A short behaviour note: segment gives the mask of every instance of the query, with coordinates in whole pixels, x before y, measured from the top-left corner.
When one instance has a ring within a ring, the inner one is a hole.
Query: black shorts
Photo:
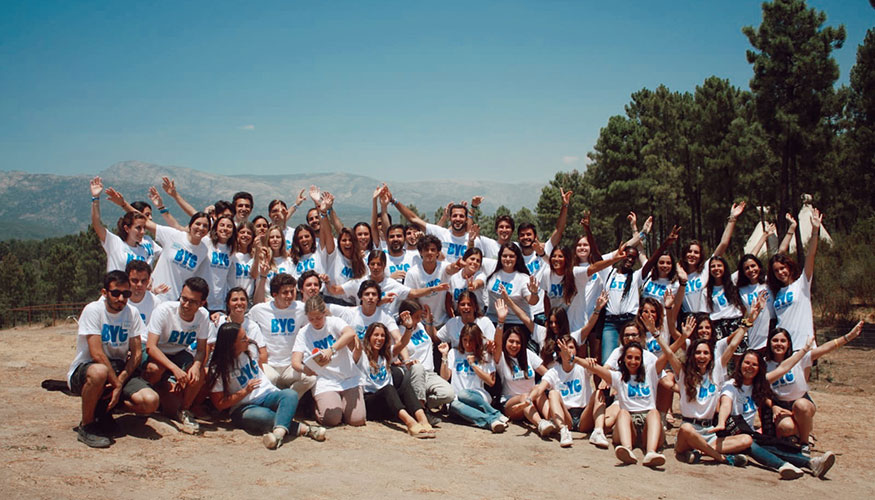
[[[568,408],[568,411],[572,419],[570,429],[577,431],[579,428],[581,417],[586,408],[576,407],[574,408]]]
[[[151,389],[151,387],[144,379],[135,376],[127,379],[122,389],[121,400],[130,400],[134,394],[143,389]],[[92,361],[78,365],[71,377],[71,389],[74,394],[80,395],[83,387],[86,381],[86,374],[89,366],[97,363]],[[124,367],[124,363],[118,363],[122,365],[120,368],[114,360],[111,363],[116,374],[120,373]],[[111,395],[111,389],[106,389],[100,399],[108,399]]]
[[[791,412],[794,404],[797,400],[789,401],[785,401],[774,398],[773,400],[773,404],[778,406]],[[808,392],[806,392],[800,399],[806,399],[816,405],[813,401]]]
[[[165,354],[168,359],[182,370],[187,371],[194,361],[194,356],[185,349],[171,355]],[[165,370],[161,378],[161,382],[168,381],[173,375],[170,370]],[[146,364],[149,360],[148,355],[144,353],[141,365],[141,369],[145,369]],[[173,377],[173,381],[175,382],[175,377]]]

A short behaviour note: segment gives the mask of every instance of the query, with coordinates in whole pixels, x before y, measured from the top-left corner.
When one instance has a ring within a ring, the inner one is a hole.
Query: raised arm
[[[101,242],[105,242],[106,236],[106,229],[101,222],[100,207],[100,195],[103,191],[103,184],[100,177],[94,177],[90,183],[90,190],[92,198],[91,207],[91,222],[95,232]]]
[[[183,211],[189,216],[192,216],[198,211],[187,202],[177,190],[175,184],[175,180],[165,176],[162,179],[162,189],[172,198],[173,198]]]
[[[549,240],[554,248],[558,246],[560,242],[567,224],[567,217],[571,198],[573,194],[573,191],[566,191],[560,187],[560,193],[562,205],[556,224],[555,228],[550,237]]]
[[[654,253],[650,257],[641,269],[642,278],[647,276],[660,257],[670,245],[677,241],[681,228],[680,226],[675,225],[666,239]]]
[[[769,238],[772,234],[776,234],[776,228],[775,224],[771,223],[767,223],[763,221],[761,223],[763,227],[763,233],[758,241],[753,248],[751,252],[754,255],[759,255],[763,247],[767,242]]]
[[[814,340],[814,336],[811,336],[804,347],[796,352],[791,356],[787,358],[777,366],[774,370],[767,372],[766,377],[769,384],[773,383],[789,371],[811,350]]]
[[[411,289],[408,294],[408,298],[415,299],[428,295],[435,292],[445,291],[449,290],[449,283],[440,283],[440,284],[433,286],[422,288],[415,289]]]
[[[823,216],[819,210],[814,208],[811,215],[811,226],[812,224],[811,234],[809,239],[804,272],[809,282],[813,276],[815,260],[819,239]]]
[[[505,312],[505,318],[509,309],[526,327],[530,332],[534,332],[534,322],[530,316],[524,312],[524,310],[509,297],[506,290],[502,284],[499,288],[502,298],[496,301],[496,313],[499,314],[498,309],[497,310],[499,301],[503,302],[506,307]],[[505,321],[499,317],[500,323]]]
[[[395,339],[394,345],[392,346],[391,351],[393,358],[400,355],[404,351],[410,340],[415,329],[416,325],[409,311],[404,311],[400,313],[399,320],[404,333]],[[401,332],[394,331],[393,338]]]
[[[451,209],[454,204],[455,203],[451,201],[447,203],[447,204],[439,219],[435,224],[441,227],[447,227],[447,223],[451,210]]]
[[[795,218],[788,212],[785,217],[789,224],[787,231],[779,246],[778,253],[784,254],[788,254],[790,245],[794,237],[797,226],[797,222]]]
[[[603,290],[596,300],[596,303],[587,323],[581,330],[581,339],[586,339],[597,323],[601,311],[607,304],[609,296],[608,290]]]
[[[181,231],[187,232],[187,228],[180,225],[176,220],[169,212],[166,208],[159,193],[155,187],[151,186],[149,189],[149,197],[156,209],[165,221],[167,225]],[[151,221],[147,220],[146,229],[154,232],[154,227],[150,227],[150,223]]]
[[[732,235],[734,231],[737,219],[743,212],[746,204],[743,200],[740,204],[733,204],[720,242],[713,252],[713,256],[722,256],[728,248]]]
[[[596,241],[591,231],[590,222],[591,215],[589,210],[585,210],[580,223],[584,230],[585,235],[590,246],[590,252],[592,256],[592,261],[595,262],[602,260],[600,251]]]
[[[390,203],[394,205],[401,215],[409,221],[424,231],[426,227],[426,222],[424,221],[407,207],[392,196],[387,185],[386,190],[389,196]]]
[[[610,384],[612,379],[611,374],[611,370],[605,366],[599,365],[595,358],[585,358],[576,360],[576,362],[592,373],[597,376],[608,384]]]
[[[677,377],[682,371],[683,365],[675,353],[666,342],[662,335],[654,335],[655,338],[661,348],[663,354]]]
[[[861,320],[847,333],[841,337],[836,338],[819,346],[811,351],[811,357],[813,361],[816,360],[822,356],[837,349],[842,346],[847,344],[860,335],[861,333],[864,322]]]
[[[724,367],[728,366],[737,348],[744,338],[745,334],[753,325],[765,305],[767,293],[765,290],[761,292],[753,306],[748,312],[746,317],[741,322],[738,328],[730,335],[728,344],[721,357],[721,361]]]
[[[379,244],[381,240],[385,239],[385,235],[378,231],[377,232],[378,210],[378,200],[380,197],[383,190],[383,185],[376,187],[372,197],[372,209],[370,221],[371,228],[373,229],[372,239],[375,247],[380,248]],[[388,228],[388,226],[384,226],[384,230]]]
[[[321,219],[319,235],[321,247],[325,250],[326,255],[332,254],[335,250],[335,244],[333,236],[332,225],[327,220],[332,210],[334,198],[332,194],[328,192],[323,192],[320,206],[318,207],[319,215]]]
[[[441,355],[440,370],[440,376],[445,380],[450,380],[451,376],[451,372],[448,366],[448,356],[450,348],[449,344],[445,342],[441,342],[437,347]]]

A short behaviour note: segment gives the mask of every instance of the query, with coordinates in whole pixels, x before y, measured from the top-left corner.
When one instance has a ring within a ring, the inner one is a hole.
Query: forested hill
[[[545,178],[543,183],[520,183],[479,180],[450,180],[414,182],[395,182],[390,179],[381,179],[377,171],[372,177],[340,173],[301,173],[265,176],[257,175],[224,176],[182,167],[166,166],[126,160],[94,174],[103,177],[105,186],[116,188],[130,201],[147,199],[148,187],[154,185],[160,189],[162,175],[175,178],[178,191],[195,207],[201,208],[219,199],[230,200],[236,191],[247,191],[253,194],[256,202],[254,213],[267,215],[267,204],[276,197],[292,203],[302,188],[316,185],[333,193],[336,198],[335,207],[345,222],[367,220],[370,216],[372,193],[381,181],[389,183],[396,198],[417,208],[433,222],[435,210],[451,201],[470,200],[473,195],[484,195],[483,209],[488,214],[503,205],[514,212],[522,207],[534,207],[540,197],[542,187],[549,179]],[[0,194],[5,202],[0,207],[0,239],[39,239],[83,231],[90,223],[89,181],[92,175],[67,176],[0,171]],[[122,211],[108,201],[102,198],[103,223],[112,226]],[[167,206],[178,219],[183,214],[168,197],[164,196]],[[302,212],[292,222],[304,221]]]

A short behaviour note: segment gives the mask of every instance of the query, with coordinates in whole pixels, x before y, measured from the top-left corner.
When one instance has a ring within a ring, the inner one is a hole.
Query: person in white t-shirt
[[[447,300],[449,309],[453,304],[458,301],[460,294],[464,291],[476,292],[480,298],[480,304],[487,304],[487,298],[485,289],[486,275],[482,269],[483,255],[481,249],[470,247],[463,253],[463,258],[451,263],[447,267],[450,287]]]
[[[709,259],[708,270],[709,274],[707,284],[703,293],[703,301],[712,321],[712,328],[718,340],[728,336],[737,326],[746,312],[746,306],[730,276],[728,262],[722,257],[716,256]],[[739,353],[747,349],[747,342],[742,342]]]
[[[326,432],[324,428],[293,421],[298,404],[298,395],[293,389],[277,389],[264,374],[258,355],[253,348],[252,340],[241,325],[235,322],[225,322],[218,330],[213,355],[210,361],[208,381],[214,406],[219,410],[230,409],[231,422],[249,432],[263,435],[262,441],[267,449],[277,449],[288,434],[296,436],[307,435],[318,441],[324,441]]]
[[[234,194],[232,198],[232,204],[234,208],[234,221],[238,228],[249,221],[249,217],[254,207],[254,201],[252,196],[249,192],[241,191]]]
[[[131,294],[127,275],[122,271],[116,270],[105,274],[101,299],[87,305],[79,316],[76,355],[67,375],[68,387],[82,398],[81,420],[76,429],[79,441],[91,447],[102,448],[109,447],[112,441],[106,434],[112,434],[117,427],[110,412],[120,401],[128,411],[147,415],[156,411],[159,405],[159,396],[142,378],[134,376],[141,358],[141,334],[145,327],[136,309],[128,306],[128,300]]]
[[[252,267],[254,260],[255,244],[254,246],[255,232],[254,226],[250,221],[246,221],[237,226],[237,235],[235,249],[231,256],[227,284],[228,288],[240,287],[244,288],[250,298],[253,296],[255,285],[255,279],[252,275]]]
[[[503,296],[502,287],[526,316],[531,317],[531,307],[538,302],[538,285],[537,278],[530,273],[525,264],[522,253],[517,245],[510,243],[501,246],[499,252],[499,262],[495,270],[487,277],[486,288],[488,294],[487,315],[493,323],[497,322],[495,302]],[[522,320],[515,315],[511,315],[508,319],[509,324],[525,324]]]
[[[439,374],[446,380],[450,380],[456,396],[449,408],[451,413],[481,428],[490,429],[494,433],[503,432],[506,428],[508,419],[490,404],[491,397],[483,384],[490,386],[495,384],[495,366],[485,348],[480,328],[474,322],[464,326],[460,334],[458,349],[452,348],[444,341],[437,347],[442,356]]]
[[[772,408],[778,437],[798,436],[803,453],[810,453],[809,437],[813,426],[813,419],[816,412],[816,406],[808,393],[808,380],[812,364],[821,357],[848,343],[858,336],[862,332],[863,321],[860,321],[847,333],[813,349],[799,360],[786,374],[771,382],[772,390],[775,395]],[[774,370],[793,353],[793,346],[788,332],[780,327],[772,330],[769,335],[765,354],[767,371]]]
[[[391,278],[403,283],[405,282],[406,275],[414,264],[415,257],[419,257],[418,251],[408,251],[405,247],[405,226],[398,224],[391,224],[386,231],[386,247],[388,255],[388,268],[387,272]]]
[[[495,327],[491,321],[482,314],[483,309],[480,304],[478,294],[467,290],[461,292],[456,303],[455,316],[451,319],[439,329],[436,335],[439,341],[448,343],[450,347],[458,349],[460,345],[459,341],[461,332],[465,325],[473,323],[477,324],[481,332],[484,342],[489,342],[493,341],[495,334]]]
[[[208,235],[211,225],[210,217],[204,212],[196,212],[190,219],[187,232],[167,226],[158,225],[151,221],[147,221],[146,228],[155,232],[157,241],[164,247],[153,272],[153,281],[156,285],[165,284],[170,287],[169,297],[177,297],[181,291],[183,283],[187,278],[195,276],[203,276],[202,266],[207,265],[208,249],[202,239]]]
[[[189,410],[205,381],[205,364],[209,326],[209,314],[203,306],[210,291],[206,281],[198,277],[191,277],[184,282],[178,301],[171,301],[160,304],[153,313],[148,326],[147,357],[142,376],[160,392],[164,411],[172,414],[177,406],[176,416],[182,424],[182,430],[189,433],[199,433],[200,427]],[[196,345],[195,355],[190,352],[191,345]]]
[[[203,274],[210,287],[210,295],[207,301],[207,308],[211,313],[222,310],[228,289],[229,275],[235,272],[232,266],[232,257],[235,253],[237,237],[237,228],[231,216],[220,216],[215,221],[208,237],[203,240],[208,250],[207,258],[208,262],[203,268]]]
[[[665,456],[657,452],[657,448],[662,439],[663,428],[655,402],[659,374],[666,365],[668,359],[664,352],[654,363],[647,363],[644,358],[645,348],[638,342],[631,342],[623,346],[618,362],[619,371],[611,370],[598,364],[592,357],[585,361],[585,367],[606,381],[609,381],[615,391],[620,410],[614,425],[613,439],[616,446],[614,453],[626,465],[638,463],[633,451],[633,446],[639,439],[644,442],[645,454],[642,464],[649,467],[658,467],[665,463]]]
[[[765,360],[758,352],[751,350],[745,352],[735,367],[732,378],[725,382],[721,394],[717,424],[711,430],[716,433],[725,433],[727,429],[727,421],[731,415],[736,421],[734,425],[738,433],[755,434],[755,419],[769,404],[773,397],[770,384],[782,377],[811,350],[814,339],[813,335],[804,347],[786,359],[772,371],[766,371]],[[788,480],[800,478],[804,472],[798,467],[810,467],[815,476],[822,477],[835,461],[834,455],[830,452],[821,457],[813,459],[803,454],[782,450],[768,444],[759,444],[755,438],[747,453],[763,466],[776,470],[782,479]]]
[[[128,261],[139,260],[152,264],[152,254],[142,244],[146,226],[146,217],[141,213],[135,211],[129,212],[119,219],[117,225],[118,236],[108,230],[102,225],[100,213],[100,195],[103,191],[103,185],[100,177],[96,177],[91,181],[90,188],[92,197],[91,210],[92,227],[97,235],[106,254],[107,260],[106,271],[123,270]]]
[[[247,311],[250,304],[246,291],[241,287],[235,287],[227,292],[225,304],[225,313],[219,313],[210,326],[208,341],[208,352],[207,359],[210,359],[214,347],[217,341],[219,328],[224,324],[231,322],[239,324],[245,330],[247,337],[257,352],[259,365],[267,364],[268,356],[266,343],[257,323],[248,316]]]
[[[534,399],[529,397],[535,386],[535,375],[544,376],[547,372],[547,367],[538,355],[527,348],[528,336],[526,329],[516,326],[508,326],[506,334],[504,324],[508,312],[508,300],[499,300],[496,305],[499,322],[497,326],[493,351],[501,386],[501,402],[506,416],[513,421],[527,420],[536,428],[540,436],[545,437],[551,434],[556,429],[549,420],[547,398],[543,393]]]
[[[772,296],[771,310],[773,317],[777,318],[777,326],[785,329],[789,332],[793,346],[802,346],[814,333],[813,316],[811,302],[811,286],[823,215],[817,209],[813,209],[811,217],[811,234],[808,243],[804,269],[800,272],[795,261],[785,254],[776,254],[769,259],[767,282]]]
[[[430,288],[438,290],[419,297],[419,302],[429,307],[434,317],[436,328],[440,328],[449,318],[447,307],[447,292],[449,288],[449,277],[448,264],[437,259],[441,250],[441,241],[431,235],[424,235],[417,244],[420,257],[419,262],[409,269],[404,282],[406,286],[412,289]]]
[[[352,327],[338,317],[327,315],[328,311],[322,298],[317,295],[308,299],[305,306],[308,323],[296,336],[291,359],[294,369],[307,375],[317,377],[313,392],[317,422],[327,427],[333,427],[343,422],[353,426],[365,426],[366,410],[361,385],[361,375],[356,365],[351,351],[355,344],[356,334]]]
[[[279,227],[271,224],[264,239],[257,240],[255,256],[252,268],[252,273],[256,281],[253,303],[259,304],[265,301],[264,293],[269,292],[272,279],[279,274],[288,274],[294,276],[294,264],[289,256],[285,243],[285,237]]]
[[[296,279],[290,274],[280,273],[269,282],[273,301],[257,304],[251,308],[249,317],[257,323],[266,343],[268,355],[268,361],[264,366],[265,373],[274,385],[280,388],[292,387],[301,397],[317,383],[315,377],[307,375],[292,366],[292,355],[297,336],[306,323],[303,304],[295,301],[296,291]]]
[[[394,198],[388,188],[384,186],[383,195],[394,205],[401,215],[413,224],[421,229],[427,234],[435,235],[441,242],[445,258],[452,262],[462,257],[468,246],[468,229],[469,216],[467,206],[460,204],[452,204],[449,211],[450,229],[433,224],[429,224],[403,204]]]
[[[753,440],[747,435],[740,435],[719,437],[710,430],[714,425],[722,388],[726,378],[726,367],[732,358],[733,350],[726,350],[722,356],[715,357],[713,347],[706,339],[698,339],[690,344],[683,364],[660,336],[658,341],[668,356],[668,360],[676,374],[680,396],[680,405],[684,423],[679,427],[675,449],[678,461],[685,463],[697,463],[703,453],[718,462],[742,467],[747,463],[745,455],[737,455],[751,446]]]
[[[130,287],[132,294],[128,303],[137,310],[145,325],[148,325],[155,307],[163,301],[167,300],[166,293],[170,288],[165,285],[155,287],[150,290],[152,268],[144,261],[133,260],[128,262],[125,268],[125,272],[128,276]],[[148,332],[145,330],[141,340],[141,346],[146,344]]]
[[[387,327],[378,321],[369,325],[361,342],[357,342],[352,356],[360,371],[367,417],[370,421],[397,418],[406,426],[409,434],[419,439],[436,437],[426,417],[425,410],[415,395],[409,379],[399,367],[392,366],[392,362],[402,351],[412,335],[412,329],[406,329],[400,342],[393,343]]]

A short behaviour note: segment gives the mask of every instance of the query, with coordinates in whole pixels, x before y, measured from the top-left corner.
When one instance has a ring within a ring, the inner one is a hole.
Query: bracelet
[[[732,215],[731,215],[727,218],[727,222],[736,222],[737,219],[738,218]]]
[[[504,322],[500,322],[496,324],[496,329],[499,328],[504,329]]]
[[[682,286],[686,286],[687,282],[688,281],[678,280],[679,285]]]
[[[423,322],[424,325],[428,326],[432,326],[435,324],[432,322]]]
[[[442,356],[441,360],[444,364],[445,363],[448,361],[448,358],[445,356]]]
[[[160,212],[160,210],[164,210],[166,208],[165,205],[162,205],[154,207],[159,210]]]
[[[644,240],[646,237],[647,235],[643,230],[639,232],[639,239]]]
[[[391,197],[390,203],[394,205],[397,205],[398,203],[398,201],[393,197],[392,199]]]
[[[92,196],[91,199],[92,202],[98,201],[100,200],[99,196]]]
[[[169,212],[169,210],[163,207],[159,208],[159,213],[161,214],[165,214]]]

